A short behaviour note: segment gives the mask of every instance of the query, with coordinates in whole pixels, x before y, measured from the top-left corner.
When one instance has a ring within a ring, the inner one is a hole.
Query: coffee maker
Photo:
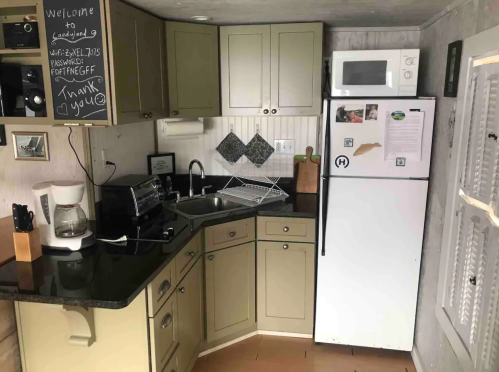
[[[68,181],[50,181],[35,185],[32,189],[35,196],[35,207],[37,222],[40,232],[41,245],[47,248],[76,251],[83,248],[91,246],[95,243],[95,236],[87,227],[87,219],[85,214],[79,204],[82,200],[84,192],[85,186],[83,182]]]

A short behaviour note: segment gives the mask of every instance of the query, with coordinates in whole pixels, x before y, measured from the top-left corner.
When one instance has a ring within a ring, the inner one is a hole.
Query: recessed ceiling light
[[[208,16],[192,16],[191,19],[193,19],[197,21],[208,21],[212,20],[212,18]]]

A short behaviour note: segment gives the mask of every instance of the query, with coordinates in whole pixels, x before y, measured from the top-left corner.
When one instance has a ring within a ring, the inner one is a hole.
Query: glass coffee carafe
[[[73,238],[84,234],[87,230],[87,219],[85,214],[79,204],[71,204],[67,205],[56,205],[54,213],[54,228],[56,237],[61,238]]]

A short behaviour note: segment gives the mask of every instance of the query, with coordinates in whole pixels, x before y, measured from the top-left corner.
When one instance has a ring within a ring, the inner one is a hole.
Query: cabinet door
[[[281,24],[271,25],[271,111],[273,115],[321,115],[321,79],[323,27],[323,23],[302,23],[300,24]]]
[[[116,0],[108,0],[109,17],[108,24],[108,29],[110,48],[110,58],[113,104],[114,124],[120,124],[158,119],[166,116],[167,112],[166,85],[164,38],[164,26],[162,21],[142,11]]]
[[[168,108],[166,76],[165,31],[163,21],[144,12],[140,12],[139,19],[137,23],[138,47],[138,57],[139,73],[140,91],[141,113],[147,116],[147,120],[154,120],[166,117],[168,114]]]
[[[210,342],[244,329],[255,323],[255,242],[241,245],[205,254],[206,284],[206,295],[207,341]]]
[[[247,115],[270,115],[270,25],[257,25],[253,26],[230,26],[220,27],[220,41],[222,96],[222,114],[238,116]]]
[[[114,124],[132,122],[140,120],[140,113],[141,111],[139,89],[138,45],[137,26],[137,10],[117,0],[107,0],[108,16],[108,41],[110,45],[109,51],[111,76],[111,89],[113,100],[112,108]]]
[[[258,242],[258,261],[257,265],[258,271],[257,287],[258,291],[258,328],[263,330],[307,334],[313,334],[314,300],[314,244],[304,243],[272,242]]]
[[[170,113],[170,117],[220,116],[219,102],[219,80],[218,33],[217,26],[172,22],[166,22],[166,30]]]
[[[203,261],[199,260],[192,268],[178,286],[177,291],[178,314],[177,316],[178,322],[179,348],[176,354],[178,359],[178,372],[184,372],[192,360],[197,357],[196,351],[202,339],[202,278],[201,274],[202,262]]]

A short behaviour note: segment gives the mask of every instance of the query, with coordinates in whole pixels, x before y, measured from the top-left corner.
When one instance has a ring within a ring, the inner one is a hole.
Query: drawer
[[[205,236],[206,252],[209,252],[249,242],[255,240],[255,221],[253,217],[248,219],[240,220],[209,227],[205,229]]]
[[[147,289],[148,307],[149,317],[152,317],[156,314],[167,299],[174,291],[177,284],[176,277],[175,260],[172,260],[161,272],[148,286]]]
[[[301,218],[262,217],[257,217],[258,236],[258,240],[284,241],[307,242],[315,242],[315,219]]]
[[[150,333],[151,356],[152,370],[154,372],[161,372],[178,344],[177,300],[176,293],[168,299],[158,312],[155,317],[149,319]]]
[[[179,283],[185,275],[197,260],[202,253],[202,247],[201,232],[199,232],[177,255],[175,259],[176,264],[176,278]]]
[[[178,348],[177,348],[171,358],[168,362],[165,368],[161,372],[180,372],[180,370],[178,368],[178,358],[177,356],[178,352]],[[156,372],[160,372],[161,371],[158,371]]]

